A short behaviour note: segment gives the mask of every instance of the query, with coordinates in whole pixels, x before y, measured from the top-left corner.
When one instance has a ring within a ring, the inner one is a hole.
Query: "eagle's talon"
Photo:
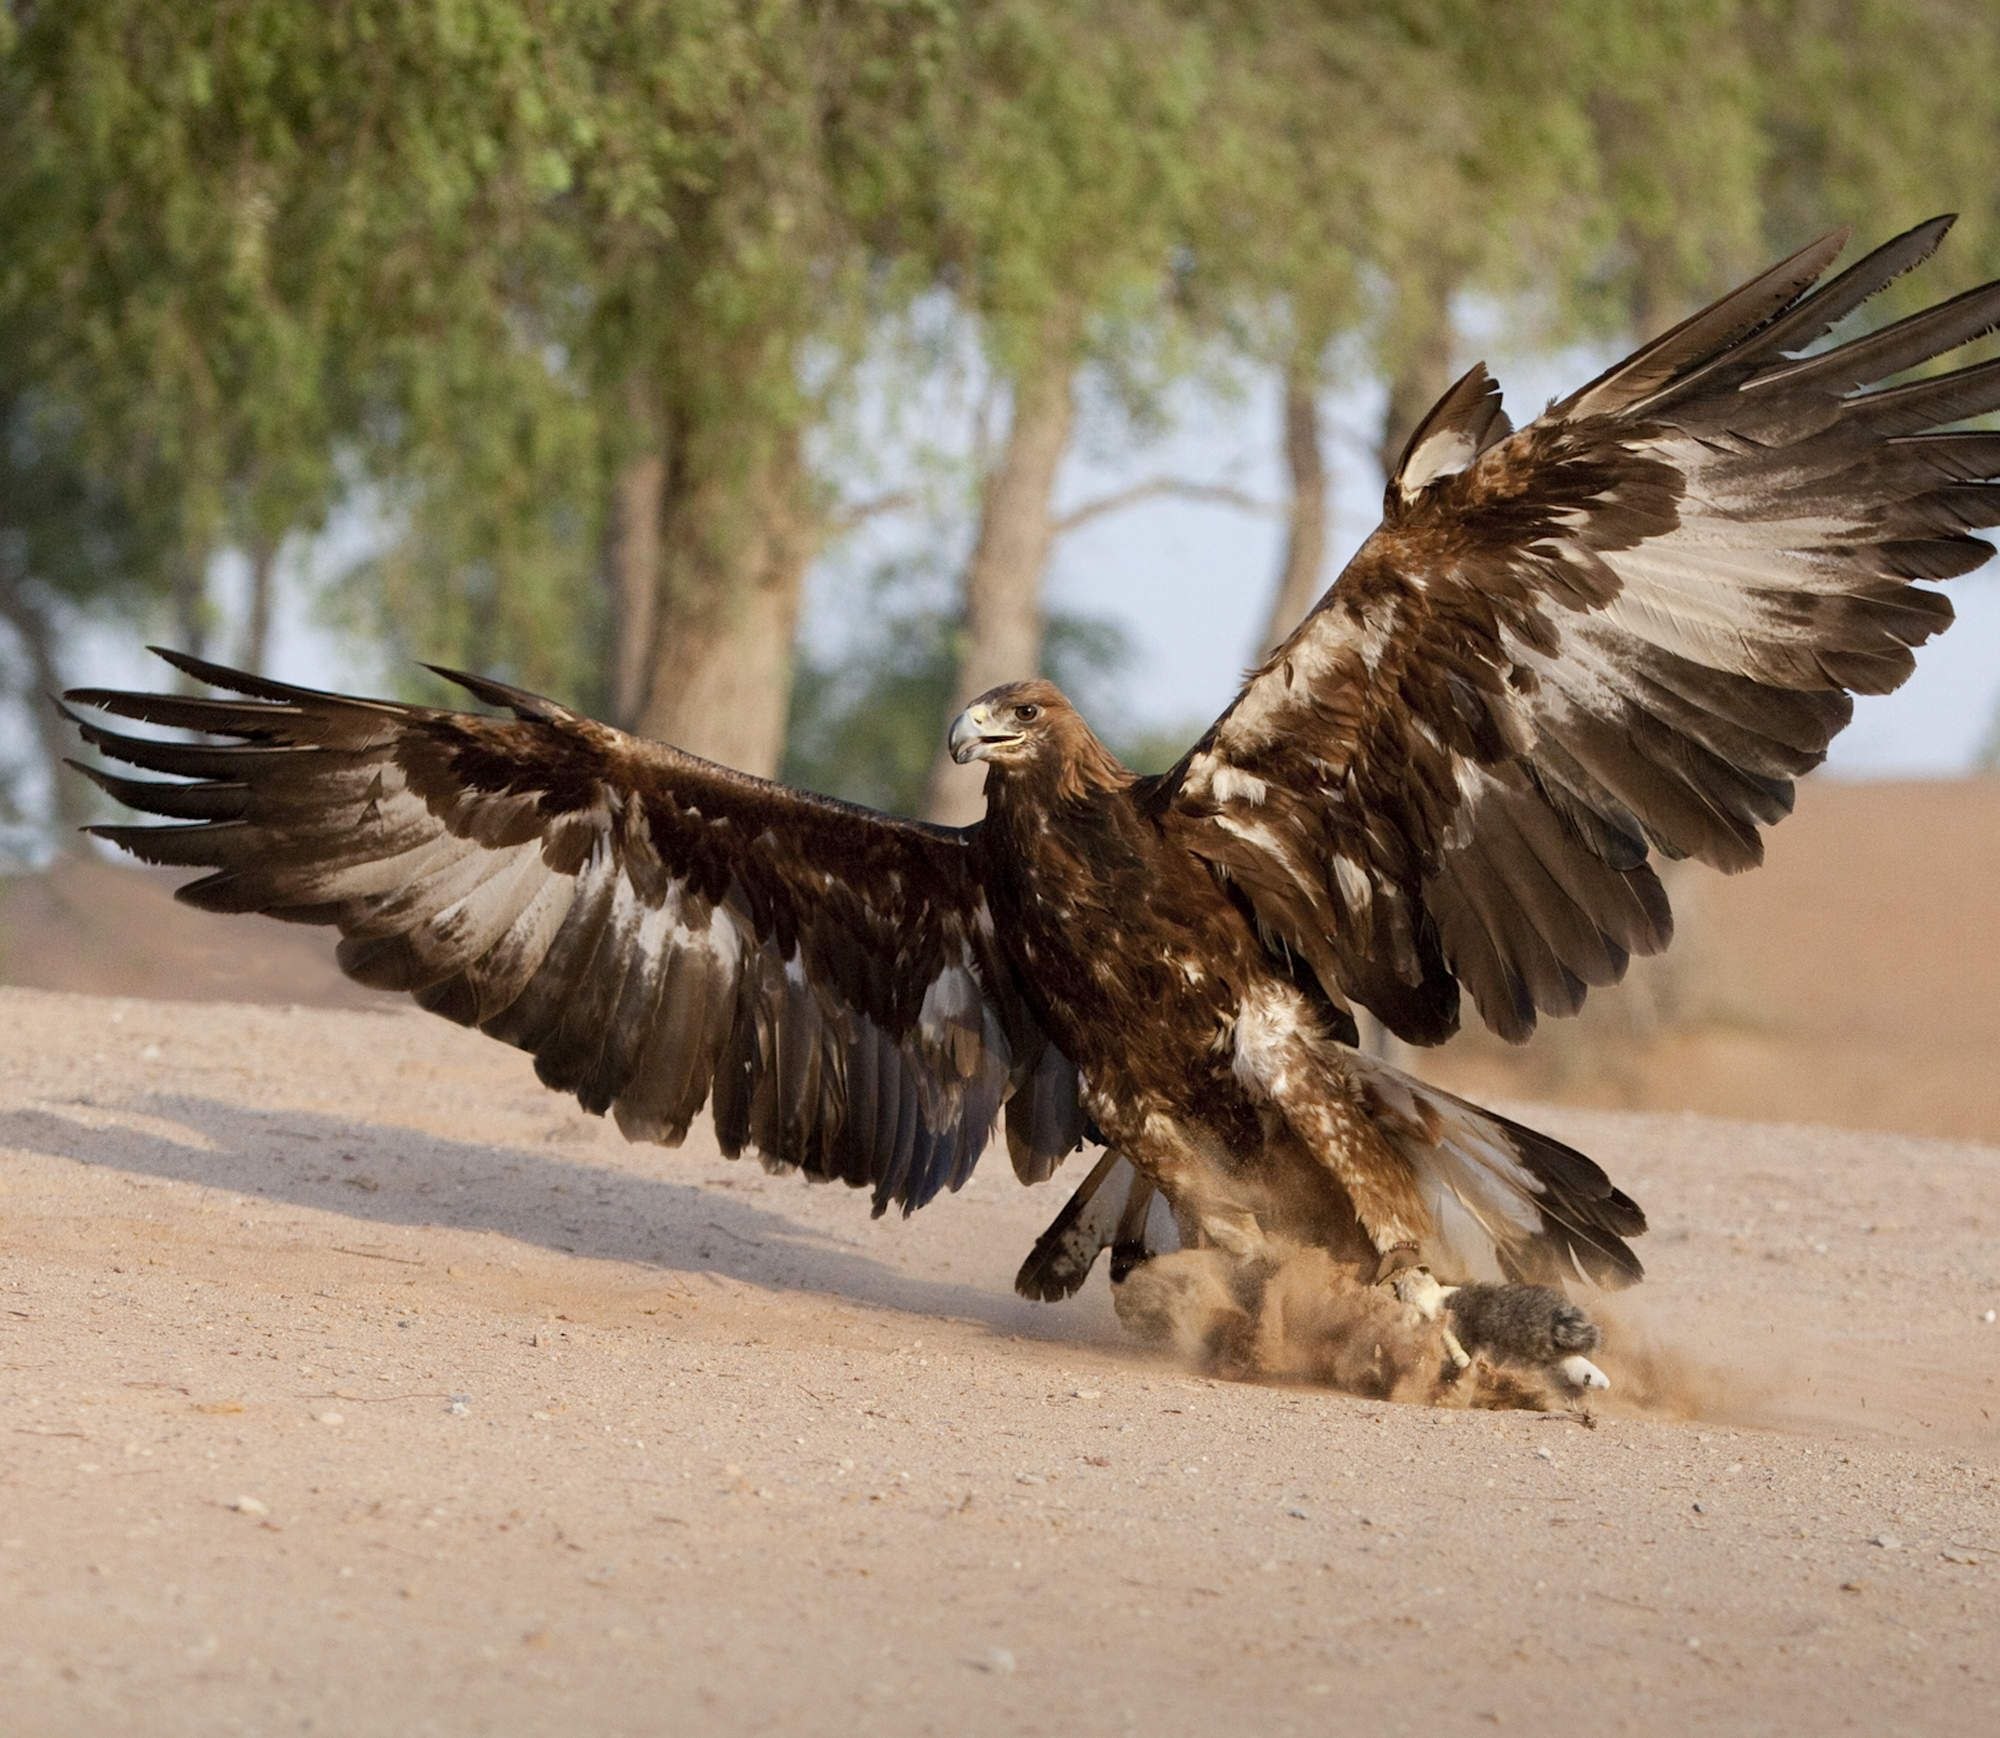
[[[1417,1246],[1411,1243],[1401,1243],[1381,1252],[1373,1279],[1377,1285],[1389,1283],[1406,1270],[1423,1267],[1421,1254]]]

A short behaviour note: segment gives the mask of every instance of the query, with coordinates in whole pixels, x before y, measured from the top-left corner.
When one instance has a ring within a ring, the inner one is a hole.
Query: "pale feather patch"
[[[1300,1059],[1301,1046],[1312,1026],[1300,995],[1289,987],[1259,986],[1246,995],[1236,1015],[1232,1036],[1232,1070],[1245,1087],[1262,1096],[1277,1099],[1287,1094]]]
[[[382,857],[300,872],[295,878],[298,886],[297,903],[325,904],[368,900],[392,894],[442,861],[455,858],[470,847],[440,830],[406,849]]]
[[[459,895],[421,919],[408,933],[411,947],[443,976],[465,971],[483,959],[517,921],[547,872],[532,845],[521,845],[500,852],[498,866]]]
[[[1348,911],[1357,917],[1365,917],[1372,898],[1372,881],[1362,866],[1344,854],[1336,853],[1329,859],[1336,886]]]
[[[1469,433],[1457,428],[1444,428],[1431,435],[1407,456],[1398,474],[1398,488],[1403,502],[1409,503],[1425,488],[1442,477],[1459,473],[1466,469],[1479,454],[1479,444]]]
[[[491,853],[467,841],[451,840],[448,848],[442,844],[423,868],[409,875],[399,887],[370,901],[364,914],[342,923],[343,932],[352,939],[372,939],[400,934],[424,922],[429,912],[454,904],[476,890],[486,879],[491,869]]]
[[[471,973],[477,1006],[477,1018],[481,1025],[511,1006],[542,964],[576,899],[576,879],[544,871],[540,882],[521,912]]]
[[[1520,1161],[1501,1127],[1472,1107],[1428,1089],[1405,1074],[1357,1053],[1352,1060],[1385,1113],[1376,1125],[1410,1167],[1435,1229],[1424,1240],[1427,1258],[1459,1280],[1499,1280],[1506,1277],[1500,1251],[1534,1240],[1542,1227],[1536,1200],[1544,1193],[1538,1180]]]
[[[1230,765],[1221,765],[1212,777],[1212,791],[1216,800],[1222,802],[1240,801],[1255,804],[1262,804],[1268,798],[1268,786],[1262,778]]]
[[[947,1026],[960,1023],[983,1000],[978,987],[970,972],[961,966],[948,966],[928,985],[919,1010],[918,1027],[930,1042],[941,1042]]]
[[[1323,886],[1313,859],[1290,846],[1263,820],[1243,817],[1226,811],[1215,815],[1216,825],[1259,851],[1274,869],[1280,870],[1316,911],[1326,909]]]

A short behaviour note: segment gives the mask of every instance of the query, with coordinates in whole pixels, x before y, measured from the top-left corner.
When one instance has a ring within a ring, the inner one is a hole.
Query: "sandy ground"
[[[861,1198],[722,1162],[699,1137],[680,1153],[636,1148],[536,1085],[523,1057],[419,1015],[133,1001],[0,990],[0,1733],[919,1733],[1971,1731],[2000,1687],[2000,1289],[2000,1151],[1939,1141],[1563,1109],[1535,1114],[1606,1161],[1653,1212],[1652,1281],[1620,1303],[1613,1351],[1625,1398],[1591,1429],[1549,1417],[1431,1412],[1196,1378],[1121,1345],[1102,1285],[1054,1309],[1016,1300],[1010,1274],[1059,1193],[1021,1190],[1000,1164],[910,1222],[869,1222]],[[1700,1401],[1697,1417],[1632,1414],[1648,1373]]]

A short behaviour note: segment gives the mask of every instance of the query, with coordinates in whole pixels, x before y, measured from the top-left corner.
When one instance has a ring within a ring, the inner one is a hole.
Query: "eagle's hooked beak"
[[[981,702],[962,711],[952,722],[948,736],[948,750],[954,762],[963,765],[979,759],[989,758],[989,749],[1019,740],[1019,733],[996,728],[990,708]]]

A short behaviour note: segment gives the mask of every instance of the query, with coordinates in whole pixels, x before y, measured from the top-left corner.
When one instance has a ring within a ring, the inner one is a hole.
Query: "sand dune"
[[[870,1223],[860,1198],[724,1163],[698,1138],[679,1154],[633,1147],[538,1086],[521,1056],[418,1015],[148,1002],[0,991],[0,1314],[9,1451],[0,1478],[0,1732],[39,1733],[1212,1732],[1959,1730],[2000,1691],[2000,1435],[2000,1151],[1928,1140],[1561,1109],[1534,1113],[1605,1160],[1652,1210],[1651,1281],[1615,1306],[1620,1402],[1593,1429],[1535,1416],[1430,1412],[1195,1378],[1121,1343],[1101,1286],[1057,1309],[1014,1299],[1010,1273],[1057,1198],[993,1167],[911,1222]],[[1634,1410],[1649,1361],[1699,1402],[1693,1419]]]

